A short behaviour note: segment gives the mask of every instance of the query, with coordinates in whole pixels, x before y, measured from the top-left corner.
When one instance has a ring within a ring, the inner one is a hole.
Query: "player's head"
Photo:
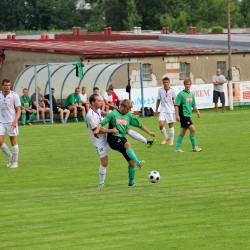
[[[52,95],[54,95],[55,89],[53,88],[51,88]]]
[[[133,106],[131,101],[127,99],[125,99],[121,102],[119,110],[122,114],[126,114],[130,111]]]
[[[114,90],[115,87],[113,83],[112,82],[109,86],[109,89]]]
[[[192,84],[191,79],[188,78],[184,80],[184,86],[186,91],[189,91],[191,87]]]
[[[107,92],[108,96],[112,95],[113,90],[111,89],[107,89]]]
[[[79,95],[80,93],[80,88],[78,87],[76,88],[75,89],[75,95]]]
[[[29,89],[25,88],[22,90],[23,96],[27,97],[28,95],[28,90]]]
[[[86,86],[84,86],[81,88],[82,94],[84,94],[88,91],[87,90]]]
[[[169,87],[170,83],[170,79],[168,77],[164,77],[162,80],[162,85],[163,83],[164,87]]]
[[[7,93],[10,92],[11,84],[10,80],[6,79],[5,79],[3,80],[2,81],[2,88],[3,92]]]
[[[101,97],[97,94],[93,94],[89,97],[89,101],[92,108],[98,109],[102,107],[103,101]]]
[[[219,69],[216,69],[216,75],[219,76],[221,75],[221,69],[217,68]]]

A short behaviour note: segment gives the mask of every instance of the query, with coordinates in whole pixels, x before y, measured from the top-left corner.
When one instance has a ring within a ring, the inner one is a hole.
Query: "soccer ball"
[[[154,170],[152,171],[148,174],[148,178],[151,183],[155,183],[159,181],[160,179],[160,173],[158,171]]]

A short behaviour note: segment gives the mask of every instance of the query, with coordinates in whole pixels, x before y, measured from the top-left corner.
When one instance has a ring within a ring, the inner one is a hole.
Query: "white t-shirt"
[[[16,115],[16,107],[20,107],[21,105],[20,99],[17,93],[13,91],[9,91],[11,92],[6,96],[3,95],[2,91],[0,91],[0,123],[10,123],[14,122]]]
[[[112,93],[110,96],[109,96],[107,92],[105,92],[102,97],[104,98],[102,99],[105,99],[109,102],[113,103]]]
[[[175,113],[174,103],[176,98],[176,94],[174,90],[175,89],[170,88],[167,92],[163,87],[158,90],[158,100],[160,100],[161,107],[160,109],[160,113],[164,113],[173,114]]]
[[[98,108],[98,113],[94,111],[94,110],[90,108],[86,116],[87,123],[89,132],[90,135],[93,143],[95,147],[99,147],[99,146],[104,144],[102,143],[107,143],[107,134],[98,134],[96,137],[94,134],[93,129],[97,128],[97,127],[100,123],[102,119],[101,112],[100,108],[99,110]]]
[[[224,75],[219,75],[221,76],[214,75],[212,78],[212,82],[215,83],[213,82],[218,82],[222,81],[226,82],[226,79]],[[218,91],[219,92],[224,92],[224,84],[220,84],[218,85],[214,85],[214,90]]]
[[[83,94],[79,94],[80,96],[81,102],[86,102],[88,99],[87,93]]]

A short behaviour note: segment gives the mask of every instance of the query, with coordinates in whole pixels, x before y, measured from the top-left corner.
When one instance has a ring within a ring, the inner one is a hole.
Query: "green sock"
[[[132,148],[128,148],[126,151],[127,154],[132,161],[138,166],[140,165],[140,163],[134,152]]]
[[[22,124],[25,124],[26,122],[26,113],[22,113],[21,116]]]
[[[129,183],[129,186],[132,186],[134,184],[135,174],[135,167],[129,165],[128,168]]]
[[[190,134],[190,139],[192,146],[193,150],[196,146],[196,139],[195,134]]]
[[[179,135],[177,139],[176,148],[176,150],[179,150],[182,144],[183,138],[185,138],[181,135]]]
[[[31,115],[28,122],[32,122],[35,118],[37,113],[35,113],[31,114]]]

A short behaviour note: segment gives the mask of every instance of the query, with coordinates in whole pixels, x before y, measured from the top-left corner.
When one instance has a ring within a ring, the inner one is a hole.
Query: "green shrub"
[[[211,31],[213,32],[211,33],[223,33],[223,27],[219,26],[216,26],[212,27]]]

